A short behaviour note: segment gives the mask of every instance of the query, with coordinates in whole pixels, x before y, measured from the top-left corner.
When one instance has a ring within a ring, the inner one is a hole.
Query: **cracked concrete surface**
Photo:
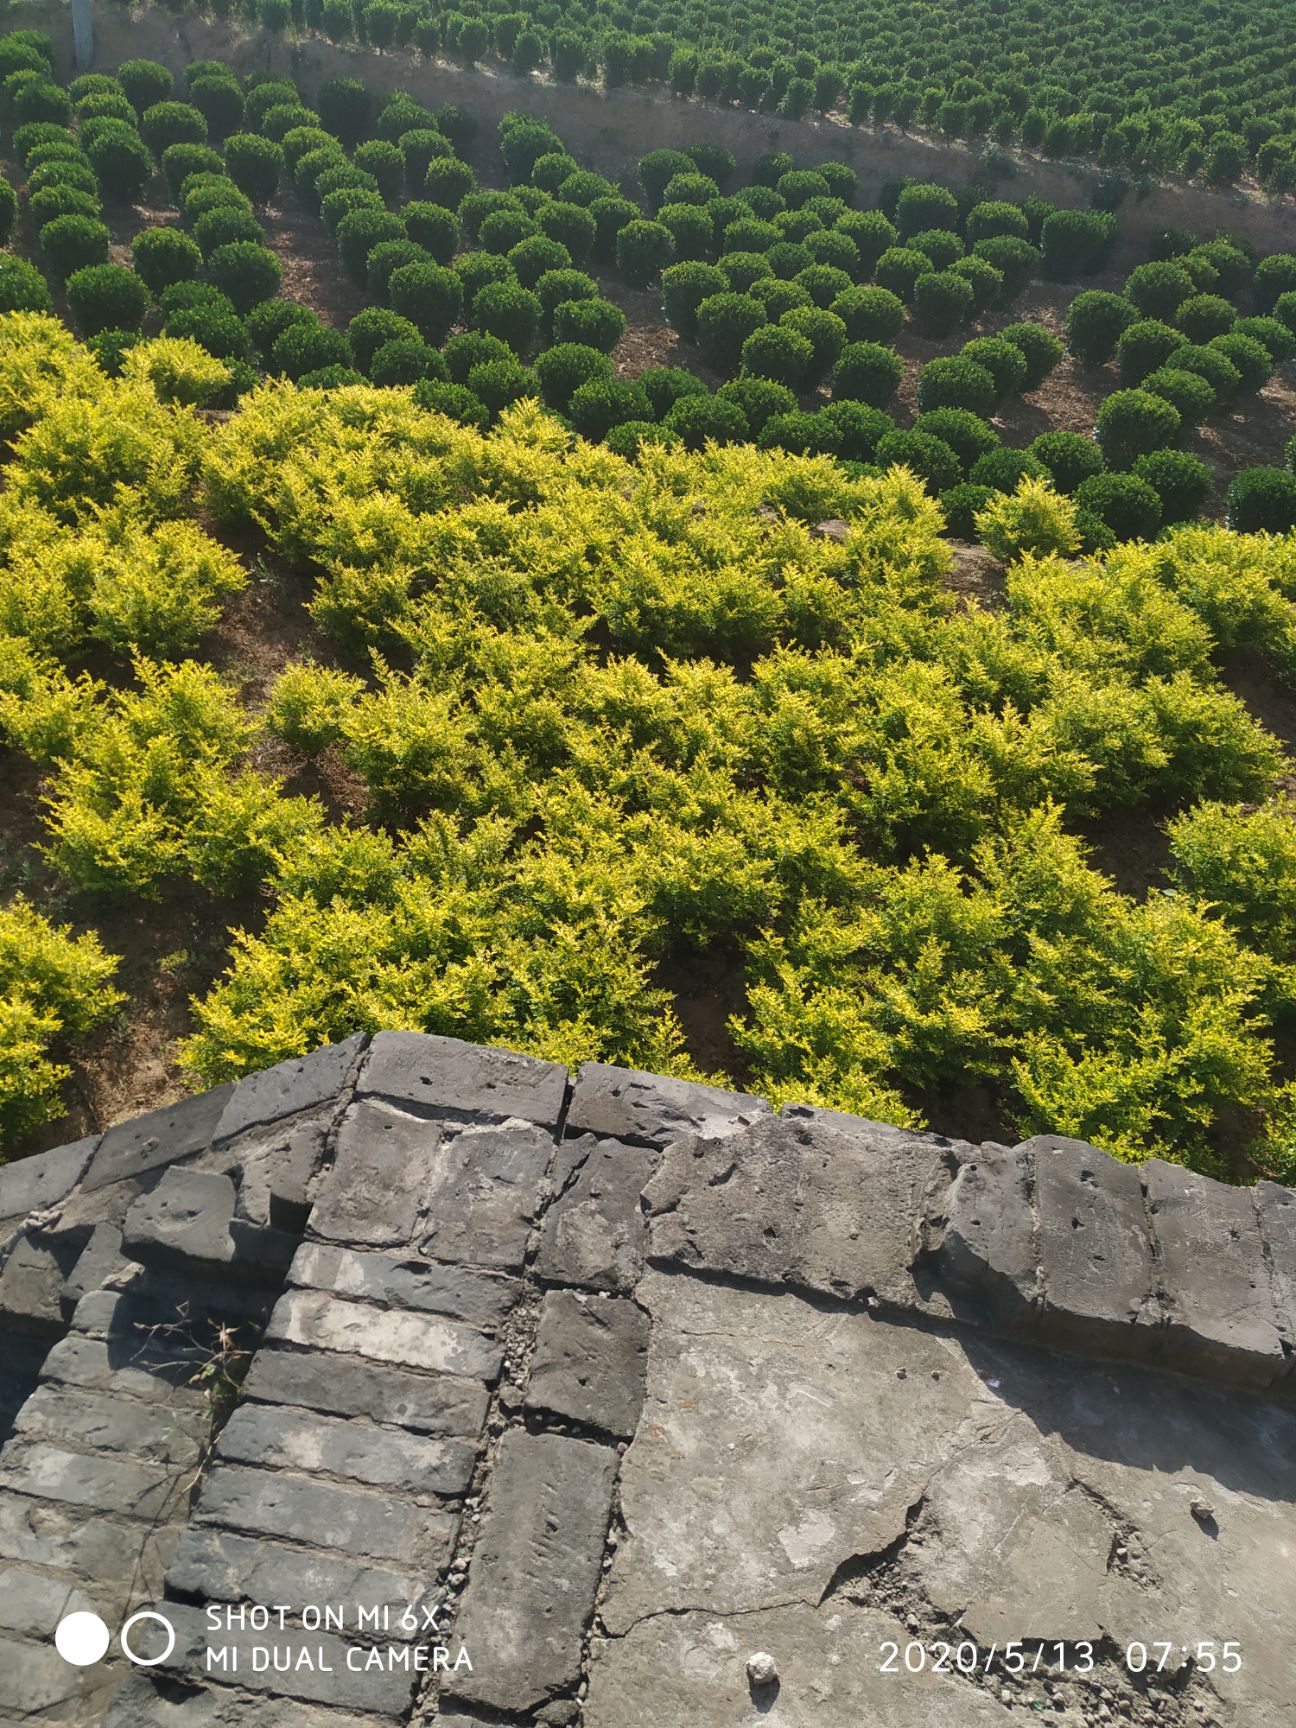
[[[855,1310],[652,1270],[635,1293],[653,1319],[646,1404],[621,1474],[621,1536],[595,1624],[586,1728],[675,1728],[679,1722],[822,1724],[822,1728],[998,1723],[1022,1707],[1055,1722],[1195,1722],[1278,1728],[1291,1724],[1296,1684],[1289,1629],[1296,1614],[1296,1499],[1292,1412],[1123,1367],[1081,1365],[1023,1346],[883,1321]],[[937,1642],[992,1648],[1022,1642],[1035,1669],[1017,1677],[998,1664],[974,1677],[932,1672]],[[1205,1674],[1195,1647],[1238,1640],[1244,1665],[1237,1675]],[[774,1655],[781,1683],[769,1698],[748,1688],[743,1663],[758,1648]],[[886,1641],[923,1647],[924,1673],[886,1672]],[[1129,1672],[1127,1650],[1170,1644],[1153,1677]],[[1215,1517],[1204,1526],[1191,1508],[1209,1501]]]

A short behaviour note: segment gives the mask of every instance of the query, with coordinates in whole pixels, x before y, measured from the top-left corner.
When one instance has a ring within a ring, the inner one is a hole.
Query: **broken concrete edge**
[[[531,1122],[564,1149],[581,1140],[616,1158],[659,1154],[689,1139],[713,1150],[775,1123],[866,1138],[883,1160],[920,1152],[931,1170],[922,1194],[885,1195],[872,1172],[849,1235],[883,1226],[906,1241],[905,1275],[891,1287],[873,1287],[848,1277],[808,1275],[780,1248],[715,1265],[679,1249],[660,1251],[656,1216],[673,1209],[665,1160],[646,1167],[642,1200],[655,1225],[650,1259],[709,1272],[942,1318],[1076,1353],[1142,1362],[1195,1377],[1261,1389],[1296,1388],[1296,1194],[1269,1182],[1238,1190],[1163,1161],[1129,1165],[1081,1141],[1045,1134],[1011,1148],[907,1130],[815,1106],[786,1104],[775,1118],[764,1098],[590,1061],[573,1074],[554,1062],[437,1035],[391,1031],[344,1040],[0,1170],[0,1214],[19,1221],[6,1248],[57,1229],[59,1211],[74,1199],[128,1182],[151,1189],[205,1154],[220,1153],[237,1167],[239,1148],[298,1121],[327,1120],[325,1163],[331,1163],[338,1128],[352,1102],[414,1119],[463,1124]],[[214,1238],[196,1258],[256,1277],[281,1277],[290,1242],[252,1232],[244,1242]],[[149,1234],[148,1208],[135,1214],[128,1255],[158,1266],[181,1264],[188,1251]],[[563,1280],[611,1292],[634,1282],[610,1266]],[[33,1316],[33,1330],[57,1331],[52,1309]],[[553,1249],[552,1234],[539,1242],[542,1284]],[[0,1250],[0,1311],[8,1312],[3,1286],[5,1250]]]

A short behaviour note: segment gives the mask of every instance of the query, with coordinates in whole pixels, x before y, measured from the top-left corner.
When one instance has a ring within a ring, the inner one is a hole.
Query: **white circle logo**
[[[55,1643],[58,1653],[67,1663],[80,1667],[90,1666],[103,1658],[109,1646],[110,1634],[105,1622],[95,1613],[88,1611],[78,1611],[64,1617],[56,1628]]]
[[[157,1612],[144,1610],[132,1615],[123,1626],[119,1635],[119,1641],[123,1652],[132,1663],[138,1666],[155,1666],[165,1661],[173,1651],[176,1641],[176,1632],[170,1621]],[[128,1635],[135,1626],[144,1621],[155,1621],[165,1629],[167,1636],[166,1646],[159,1655],[150,1657],[139,1656],[132,1650],[128,1642]]]

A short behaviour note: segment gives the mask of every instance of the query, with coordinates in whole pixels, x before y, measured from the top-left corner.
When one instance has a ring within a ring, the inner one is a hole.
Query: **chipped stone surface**
[[[767,1100],[705,1085],[589,1061],[579,1069],[567,1117],[566,1132],[574,1135],[587,1133],[656,1146],[685,1134],[716,1134],[730,1131],[771,1114]]]
[[[480,1332],[460,1323],[420,1313],[390,1311],[355,1302],[338,1300],[323,1292],[295,1289],[277,1304],[265,1337],[307,1348],[363,1355],[373,1361],[472,1378],[494,1379],[502,1361],[500,1347]]]
[[[340,1295],[465,1320],[476,1325],[494,1327],[502,1323],[521,1293],[515,1280],[462,1267],[446,1265],[409,1254],[389,1255],[344,1249],[330,1244],[310,1242],[301,1245],[289,1269],[288,1282],[295,1286],[327,1291]]]
[[[357,1033],[341,1042],[280,1063],[270,1069],[255,1073],[238,1082],[222,1113],[213,1138],[219,1144],[252,1128],[334,1104],[367,1041],[366,1035]]]
[[[394,1625],[409,1606],[418,1604],[428,1590],[427,1580],[416,1571],[377,1567],[348,1555],[340,1557],[309,1548],[239,1535],[223,1530],[191,1527],[182,1536],[167,1576],[172,1589],[181,1595],[205,1600],[287,1605],[299,1617],[302,1608],[331,1606],[343,1611],[358,1604],[388,1610]]]
[[[552,1131],[560,1119],[568,1079],[563,1067],[500,1048],[471,1045],[452,1038],[397,1032],[378,1034],[372,1041],[357,1088],[359,1095],[386,1099],[439,1117],[497,1120],[517,1118]]]
[[[488,1512],[477,1544],[471,1576],[456,1623],[456,1635],[483,1657],[470,1675],[464,1671],[447,1679],[443,1696],[521,1714],[576,1685],[580,1675],[582,1636],[594,1606],[617,1459],[612,1450],[573,1438],[531,1434],[515,1429],[503,1436],[495,1469]]]
[[[232,1082],[111,1127],[103,1136],[92,1157],[82,1186],[88,1192],[118,1181],[133,1178],[165,1164],[185,1158],[210,1146],[225,1108],[235,1090]]]
[[[56,1205],[67,1196],[81,1178],[99,1142],[99,1136],[93,1136],[59,1148],[0,1165],[0,1219],[18,1219],[31,1212]]]
[[[556,1198],[545,1215],[536,1265],[540,1276],[548,1281],[623,1292],[632,1290],[644,1268],[648,1226],[639,1200],[660,1156],[653,1150],[583,1134],[559,1146],[553,1176]]]
[[[1248,1190],[1227,1187],[1175,1165],[1153,1160],[1142,1168],[1168,1303],[1166,1354],[1175,1364],[1199,1369],[1222,1363],[1231,1377],[1266,1385],[1285,1373],[1287,1365],[1253,1200]]]
[[[910,1268],[923,1191],[948,1155],[941,1141],[859,1121],[812,1117],[770,1117],[720,1138],[688,1137],[671,1144],[643,1196],[650,1215],[650,1257],[702,1270],[847,1297],[876,1294],[909,1305],[916,1299]]]
[[[1112,1354],[1152,1353],[1158,1341],[1133,1332],[1160,1327],[1163,1318],[1156,1294],[1158,1279],[1138,1168],[1106,1156],[1080,1141],[1041,1135],[1018,1149],[1033,1156],[1040,1264],[1044,1293],[1044,1324],[1052,1337]]]
[[[221,1454],[225,1460],[300,1471],[317,1476],[338,1477],[386,1489],[399,1496],[452,1495],[463,1491],[471,1478],[476,1449],[461,1442],[404,1434],[352,1420],[340,1420],[298,1409],[245,1405],[234,1412],[221,1434]]]
[[[307,1530],[318,1545],[375,1560],[437,1562],[452,1537],[456,1520],[445,1511],[411,1505],[390,1494],[371,1489],[334,1484],[284,1472],[229,1465],[215,1469],[206,1483],[194,1522],[255,1535],[294,1539]]]
[[[127,1677],[105,1717],[102,1728],[374,1728],[374,1716],[314,1709],[296,1700],[276,1700],[210,1684],[200,1690],[178,1684],[162,1675],[137,1671]]]
[[[418,1373],[328,1353],[263,1348],[256,1356],[244,1384],[245,1396],[261,1401],[298,1405],[345,1417],[365,1417],[426,1433],[477,1436],[485,1419],[490,1394],[484,1382],[445,1374]]]
[[[649,1330],[648,1315],[633,1302],[621,1298],[581,1297],[569,1292],[550,1292],[544,1299],[526,1398],[527,1406],[623,1437],[633,1433],[643,1403]]]
[[[1041,1296],[1036,1257],[1034,1220],[1031,1197],[1033,1168],[1030,1151],[982,1146],[959,1156],[953,1179],[935,1203],[937,1210],[928,1217],[924,1254],[935,1267],[943,1294],[948,1296],[956,1314],[996,1327],[1023,1330],[1033,1325]]]

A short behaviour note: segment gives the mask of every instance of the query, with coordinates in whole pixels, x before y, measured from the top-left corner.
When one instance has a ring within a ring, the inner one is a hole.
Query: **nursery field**
[[[1296,738],[1296,255],[1260,256],[1229,234],[1159,233],[1130,273],[1110,268],[1121,212],[1059,208],[997,188],[898,183],[867,209],[842,165],[656,149],[622,185],[575,158],[549,124],[514,115],[488,136],[462,111],[337,78],[310,92],[199,61],[183,81],[142,60],[59,85],[41,38],[0,37],[5,193],[0,191],[0,776],[0,1150],[45,1144],[364,1027],[415,1026],[574,1061],[595,1057],[998,1139],[1051,1129],[1229,1174],[1296,1172],[1296,777],[1287,753]]]
[[[707,0],[647,0],[616,6],[579,0],[442,5],[436,0],[217,0],[196,10],[253,21],[272,31],[313,32],[337,42],[357,41],[569,83],[591,79],[609,88],[661,84],[679,96],[796,118],[833,113],[857,126],[921,126],[943,136],[1024,146],[1052,156],[1087,158],[1124,173],[1180,174],[1228,185],[1249,174],[1273,192],[1296,187],[1296,99],[1291,80],[1296,28],[1290,6],[1234,0],[1067,4],[1051,0],[831,0],[714,4]]]

